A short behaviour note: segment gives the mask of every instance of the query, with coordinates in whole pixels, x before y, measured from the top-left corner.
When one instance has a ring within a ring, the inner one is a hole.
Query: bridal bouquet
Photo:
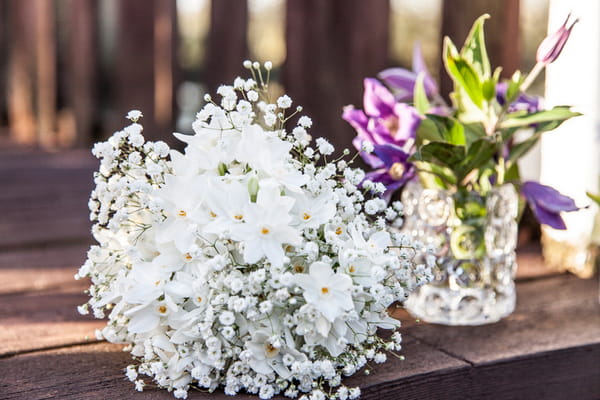
[[[405,236],[387,231],[386,220],[394,220],[401,210],[398,202],[388,207],[382,199],[369,196],[385,191],[383,184],[371,184],[368,189],[359,188],[365,172],[351,167],[344,157],[333,158],[334,147],[322,137],[311,147],[310,118],[298,115],[302,107],[291,110],[292,101],[286,94],[271,103],[267,88],[271,64],[244,63],[254,78],[236,78],[232,86],[220,86],[218,103],[209,96],[193,125],[194,135],[174,134],[186,145],[184,154],[170,148],[163,142],[145,142],[138,110],[127,114],[132,123],[92,150],[101,162],[89,204],[94,236],[98,243],[90,248],[88,258],[75,277],[91,277],[90,300],[78,309],[84,314],[91,310],[97,318],[108,317],[108,325],[97,334],[110,342],[127,344],[135,361],[125,372],[139,391],[149,384],[139,377],[149,375],[158,386],[173,391],[176,398],[186,398],[190,389],[213,391],[221,386],[228,395],[246,391],[267,399],[279,394],[307,399],[357,399],[361,390],[342,385],[342,377],[354,374],[371,360],[384,363],[387,352],[401,349],[401,336],[397,331],[384,340],[377,335],[377,329],[394,329],[400,324],[386,313],[391,303],[404,300],[413,289],[431,279],[428,265],[413,265],[414,244]],[[291,129],[285,127],[292,120],[297,122]]]

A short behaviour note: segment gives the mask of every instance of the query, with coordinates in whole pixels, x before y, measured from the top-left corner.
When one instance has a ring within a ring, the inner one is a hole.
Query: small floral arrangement
[[[541,70],[559,56],[576,22],[569,23],[569,17],[558,31],[545,39],[538,48],[536,65],[528,75],[524,76],[517,70],[507,81],[500,81],[501,67],[492,70],[486,51],[483,26],[489,15],[483,15],[474,24],[460,52],[448,37],[444,40],[443,59],[447,72],[453,81],[452,106],[448,106],[440,95],[436,84],[428,72],[419,49],[415,48],[412,71],[400,68],[392,68],[381,72],[379,76],[386,86],[376,79],[365,78],[364,109],[360,110],[348,105],[342,117],[353,126],[358,134],[354,141],[366,163],[374,169],[366,175],[371,181],[383,183],[387,189],[384,197],[388,199],[408,182],[417,178],[424,187],[447,190],[457,194],[457,198],[468,198],[468,193],[475,192],[484,197],[492,188],[508,183],[514,185],[526,199],[540,222],[557,229],[566,229],[560,212],[579,210],[573,200],[561,194],[554,189],[536,182],[521,182],[517,161],[533,148],[543,133],[554,129],[566,120],[579,115],[567,106],[558,106],[548,110],[543,109],[539,98],[528,96],[525,92]],[[458,213],[472,216],[486,211],[473,209],[473,202],[458,205]],[[530,133],[524,137],[515,133],[525,130]]]
[[[279,394],[306,399],[355,399],[361,390],[342,385],[342,377],[354,374],[370,361],[385,362],[387,353],[401,350],[401,335],[397,331],[386,339],[378,337],[377,329],[396,329],[400,322],[388,316],[388,307],[431,278],[430,267],[412,263],[415,248],[407,237],[387,230],[387,223],[400,215],[401,203],[389,205],[369,192],[384,192],[382,183],[359,189],[365,175],[342,157],[332,159],[333,145],[319,137],[314,148],[307,130],[313,124],[308,116],[298,116],[301,107],[290,113],[292,101],[286,94],[271,103],[268,90],[270,63],[243,63],[252,72],[253,79],[236,78],[232,86],[219,87],[219,105],[208,96],[193,125],[194,135],[174,134],[186,145],[184,154],[170,148],[163,142],[144,142],[139,110],[127,114],[132,123],[105,142],[94,145],[93,153],[101,162],[89,204],[96,241],[76,278],[91,277],[90,300],[78,309],[84,314],[92,310],[97,319],[108,316],[108,324],[97,335],[111,342],[128,344],[136,363],[127,367],[126,375],[140,391],[148,384],[139,375],[149,375],[158,386],[173,391],[176,398],[186,398],[189,389],[212,391],[222,386],[228,396],[247,391],[267,399]],[[285,126],[291,119],[298,121],[290,132]]]

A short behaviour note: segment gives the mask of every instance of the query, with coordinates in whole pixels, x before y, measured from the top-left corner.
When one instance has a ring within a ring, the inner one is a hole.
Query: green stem
[[[535,64],[535,65],[525,79],[520,89],[521,92],[525,92],[531,85],[537,77],[539,74],[544,68],[546,64],[539,62]]]
[[[498,179],[497,183],[499,186],[504,184],[506,168],[505,161],[504,157],[501,154],[499,157],[497,171],[498,169]]]

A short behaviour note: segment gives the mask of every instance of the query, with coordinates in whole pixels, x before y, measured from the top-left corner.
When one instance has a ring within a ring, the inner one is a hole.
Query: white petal
[[[145,333],[150,331],[157,327],[159,322],[160,318],[159,316],[153,313],[152,309],[149,307],[144,310],[139,312],[132,317],[128,325],[128,331],[133,334]]]

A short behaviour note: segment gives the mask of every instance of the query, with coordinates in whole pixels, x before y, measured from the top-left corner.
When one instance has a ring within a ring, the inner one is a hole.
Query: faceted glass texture
[[[516,301],[514,275],[516,271],[516,257],[518,197],[512,185],[505,185],[493,189],[485,198],[476,193],[457,195],[444,190],[423,189],[419,183],[411,182],[405,188],[402,195],[404,206],[404,224],[401,231],[433,249],[437,257],[433,281],[412,293],[405,303],[405,307],[415,316],[424,321],[449,325],[479,325],[495,322],[513,312]]]

